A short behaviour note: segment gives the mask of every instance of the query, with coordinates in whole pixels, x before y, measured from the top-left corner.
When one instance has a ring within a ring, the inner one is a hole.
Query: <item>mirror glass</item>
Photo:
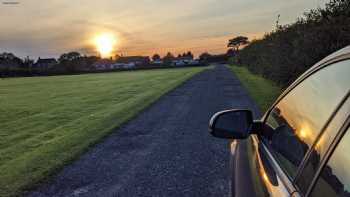
[[[220,112],[215,115],[214,116],[212,122],[213,124],[211,130],[212,128],[212,134],[216,137],[224,138],[241,139],[247,138],[249,135],[250,128],[252,124],[253,120],[252,119],[252,112],[248,110],[230,110],[226,111]]]

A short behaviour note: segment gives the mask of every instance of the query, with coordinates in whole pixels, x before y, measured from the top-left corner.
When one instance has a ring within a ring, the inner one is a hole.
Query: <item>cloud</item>
[[[278,13],[282,14],[280,23],[287,23],[293,21],[305,11],[323,4],[327,0],[312,0],[308,1],[300,0],[289,1],[273,0],[260,1],[256,0],[175,0],[145,0],[141,1],[119,0],[107,0],[99,1],[87,0],[81,1],[59,0],[43,1],[27,0],[22,2],[16,7],[8,7],[0,6],[0,24],[2,28],[0,32],[0,44],[1,50],[11,51],[22,56],[30,55],[34,57],[41,56],[56,56],[67,51],[77,50],[86,53],[94,52],[93,47],[89,42],[95,34],[105,31],[114,32],[120,40],[117,52],[147,54],[159,51],[171,50],[178,51],[182,50],[186,47],[198,51],[207,51],[222,52],[226,50],[225,46],[228,38],[235,35],[260,35],[272,29]]]

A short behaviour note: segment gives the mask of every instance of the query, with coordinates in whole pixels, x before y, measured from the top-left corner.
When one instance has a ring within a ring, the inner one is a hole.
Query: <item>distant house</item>
[[[191,60],[191,61],[187,63],[190,65],[199,65],[200,63],[201,62],[197,59],[193,59],[195,60]]]
[[[172,63],[173,66],[182,66],[186,65],[186,62],[184,60],[176,58],[176,59],[173,60]]]
[[[121,56],[123,57],[119,57],[116,61],[116,63],[121,64],[128,65],[130,67],[136,66],[147,65],[150,63],[150,58],[147,56]]]
[[[162,65],[163,64],[163,60],[159,59],[157,60],[152,61],[152,64],[157,65]]]
[[[114,62],[112,60],[108,59],[102,59],[97,61],[92,65],[92,69],[93,68],[96,70],[107,70],[114,69],[114,65],[113,67]]]
[[[45,69],[49,69],[58,64],[57,60],[54,58],[49,58],[43,59],[39,57],[36,63],[35,62],[35,67]]]
[[[184,56],[180,56],[176,58],[172,61],[173,66],[177,66],[192,65],[198,62],[195,60],[193,60],[193,56],[185,55]]]

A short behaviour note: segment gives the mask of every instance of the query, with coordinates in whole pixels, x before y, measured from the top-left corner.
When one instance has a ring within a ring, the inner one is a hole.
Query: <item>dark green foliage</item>
[[[173,59],[174,60],[175,59],[174,55],[170,52],[169,51],[166,55],[166,56],[163,57],[164,65],[171,65]]]
[[[85,62],[80,53],[76,52],[68,52],[70,53],[65,53],[60,56],[58,60],[59,60],[59,65],[56,66],[56,69],[59,70],[67,71],[72,73],[82,69],[78,67],[82,67],[85,66]]]
[[[253,72],[272,80],[283,86],[290,84],[294,80],[302,73],[323,58],[332,53],[350,44],[350,0],[332,0],[323,8],[317,8],[305,13],[303,17],[298,19],[295,23],[282,26],[278,25],[276,30],[269,33],[259,40],[253,40],[249,45],[242,49],[235,58],[235,63],[243,65],[247,65],[248,69]]]
[[[191,51],[189,51],[184,55],[190,57],[192,60],[194,57],[194,56]]]
[[[248,37],[243,36],[240,36],[236,37],[232,39],[230,39],[228,44],[227,46],[232,48],[234,50],[238,51],[240,47],[245,45],[249,44]]]
[[[270,107],[280,94],[282,90],[281,89],[280,87],[273,82],[262,77],[253,74],[248,71],[245,67],[231,66],[230,67],[235,74],[239,79],[243,85],[248,91],[250,95],[255,101],[258,105],[260,109],[263,113]]]
[[[226,63],[228,60],[228,55],[226,54],[222,54],[214,55],[207,53],[209,52],[206,52],[202,53],[199,57],[200,61],[204,64],[208,65],[210,63]]]
[[[159,54],[155,54],[152,56],[152,60],[155,61],[162,59],[161,58]]]
[[[182,57],[186,58],[184,57],[192,59],[194,58],[194,56],[191,51],[186,52],[188,53],[184,52],[183,54],[178,54],[177,58],[184,58]]]

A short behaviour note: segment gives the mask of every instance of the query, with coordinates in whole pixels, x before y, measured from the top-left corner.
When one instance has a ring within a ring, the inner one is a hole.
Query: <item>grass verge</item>
[[[202,71],[204,67],[168,69],[95,74],[90,74],[71,76],[37,77],[27,78],[12,78],[0,80],[0,197],[17,196],[36,185],[73,160],[116,128],[136,115],[167,92],[179,85],[196,73]]]
[[[281,94],[282,90],[280,87],[273,82],[260,76],[251,73],[247,68],[240,66],[231,65],[230,67],[239,79],[243,85],[248,91],[251,96],[256,102],[260,108],[261,112],[265,112],[276,99]]]

